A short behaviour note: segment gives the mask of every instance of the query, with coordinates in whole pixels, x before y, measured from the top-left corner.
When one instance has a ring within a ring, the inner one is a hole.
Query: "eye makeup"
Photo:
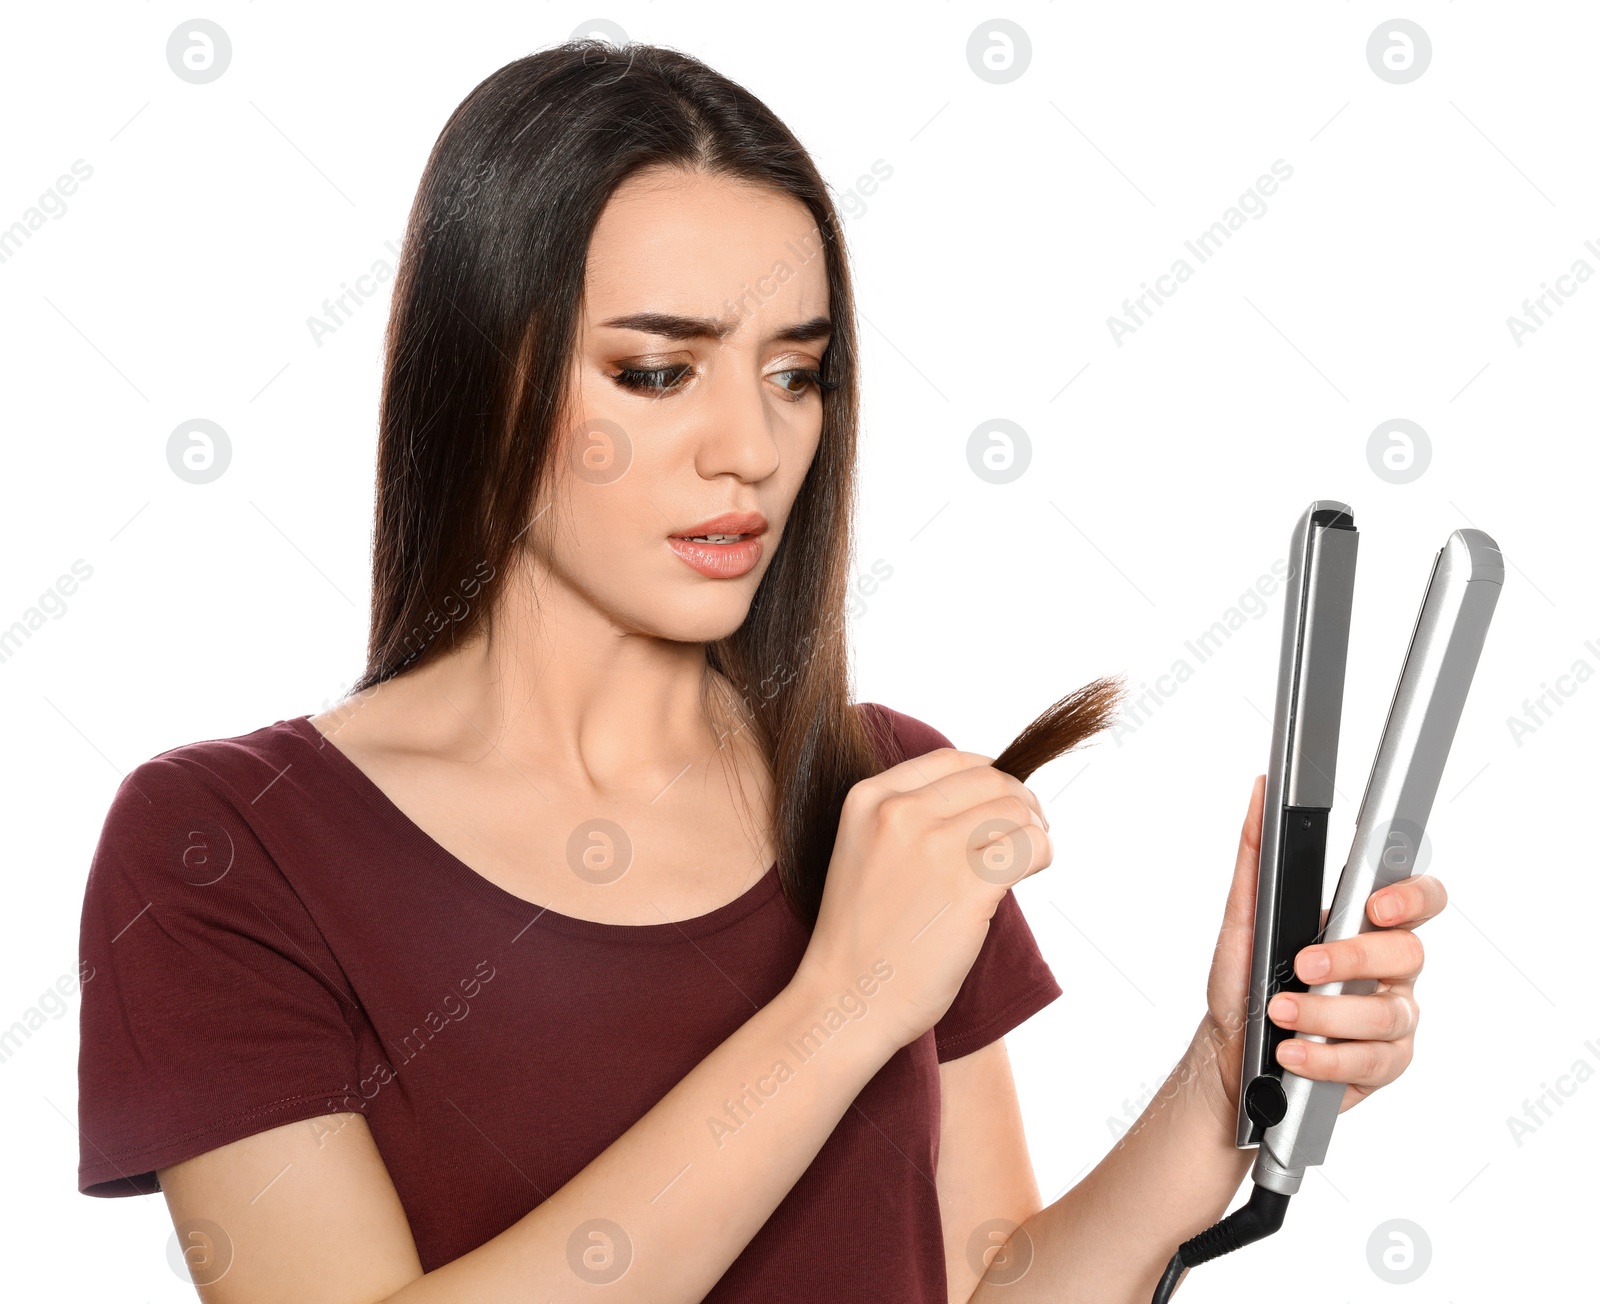
[[[679,391],[696,369],[689,363],[677,363],[653,368],[640,368],[617,364],[617,370],[610,378],[619,386],[632,392],[661,398]],[[790,383],[780,382],[780,390],[787,401],[798,402],[806,396],[809,387],[814,386],[821,393],[837,388],[838,382],[826,381],[817,368],[791,367],[767,374],[771,376],[796,378],[804,387],[797,390],[790,388]]]

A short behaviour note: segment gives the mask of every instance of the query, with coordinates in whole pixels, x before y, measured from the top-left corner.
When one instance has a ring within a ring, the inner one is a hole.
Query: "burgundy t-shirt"
[[[433,1270],[491,1239],[561,1188],[788,983],[809,939],[770,871],[737,899],[691,920],[632,926],[580,920],[529,903],[478,875],[420,829],[347,757],[300,716],[236,737],[181,745],[137,766],[120,785],[105,821],[87,884],[81,931],[82,985],[79,1190],[99,1197],[156,1192],[155,1170],[275,1126],[351,1109],[363,1112],[402,1202],[425,1270]],[[935,1027],[896,1053],[863,1089],[807,1169],[706,1300],[771,1301],[807,1282],[807,1298],[945,1304],[947,1293],[935,1175],[940,1131],[939,1064],[995,1041],[1062,993],[1009,890],[956,1000]],[[885,766],[951,743],[934,728],[894,710],[867,703],[888,746]]]

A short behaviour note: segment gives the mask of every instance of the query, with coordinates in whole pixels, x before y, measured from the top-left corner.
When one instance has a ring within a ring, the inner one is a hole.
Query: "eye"
[[[690,364],[676,364],[668,367],[643,369],[620,366],[612,379],[619,385],[634,392],[659,396],[669,393],[676,389],[684,378],[694,372]]]
[[[808,386],[814,386],[823,393],[838,388],[838,382],[825,381],[818,370],[813,368],[791,368],[771,374],[791,401],[797,401],[804,397]],[[799,388],[793,388],[798,381]]]

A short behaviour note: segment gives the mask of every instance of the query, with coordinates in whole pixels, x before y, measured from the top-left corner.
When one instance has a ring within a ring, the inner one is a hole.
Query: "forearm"
[[[1203,1018],[1189,1049],[1136,1122],[1089,1175],[1051,1205],[1027,1220],[1010,1239],[1014,1254],[1031,1254],[1031,1265],[1019,1280],[1006,1285],[980,1283],[970,1304],[1147,1304],[1176,1247],[1221,1218],[1246,1175],[1255,1152],[1236,1149],[1216,1083],[1210,1020]]]
[[[607,1303],[700,1301],[754,1236],[812,1161],[850,1104],[892,1054],[868,1013],[831,1032],[821,1019],[840,993],[797,979],[719,1046],[636,1123],[550,1198],[491,1241],[391,1296],[385,1304],[426,1304],[588,1300],[603,1286]],[[592,1239],[583,1228],[593,1220],[600,1226]],[[810,1035],[803,1061],[795,1050]]]

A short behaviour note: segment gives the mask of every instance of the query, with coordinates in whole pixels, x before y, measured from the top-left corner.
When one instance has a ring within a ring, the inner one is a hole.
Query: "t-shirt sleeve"
[[[318,928],[243,813],[249,800],[232,795],[203,764],[166,754],[137,766],[119,786],[105,819],[87,879],[80,929],[81,988],[79,1074],[80,1192],[98,1196],[145,1194],[160,1189],[155,1170],[279,1125],[359,1107],[356,1038],[345,1012],[354,999]]]
[[[952,1005],[933,1029],[940,1063],[965,1056],[999,1039],[1063,993],[1044,958],[1012,890],[1008,889],[998,904],[984,942]],[[884,727],[883,734],[892,740],[893,760],[909,759],[953,744],[945,735],[920,720],[879,704],[867,704]]]

